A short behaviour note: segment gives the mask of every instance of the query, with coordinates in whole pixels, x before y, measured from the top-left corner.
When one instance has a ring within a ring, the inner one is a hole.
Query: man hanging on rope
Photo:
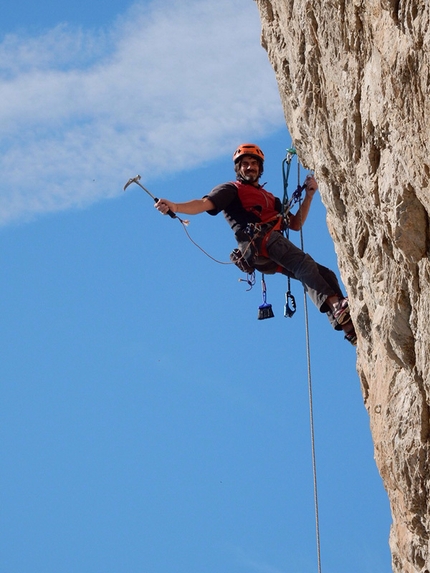
[[[258,146],[253,144],[243,144],[238,147],[233,156],[236,181],[218,185],[207,195],[200,199],[177,203],[164,199],[159,199],[155,206],[162,214],[169,212],[195,215],[206,211],[211,215],[216,215],[222,211],[234,233],[238,244],[238,248],[235,262],[247,272],[256,269],[263,273],[270,274],[278,272],[301,281],[313,302],[322,313],[326,313],[334,329],[344,331],[346,340],[356,345],[356,336],[349,312],[348,299],[344,297],[334,272],[318,263],[291,242],[283,233],[285,223],[292,230],[300,230],[307,217],[312,199],[317,189],[317,184],[314,176],[307,176],[305,183],[305,196],[296,214],[286,213],[282,216],[283,207],[281,201],[263,188],[259,183],[264,164],[264,154]]]

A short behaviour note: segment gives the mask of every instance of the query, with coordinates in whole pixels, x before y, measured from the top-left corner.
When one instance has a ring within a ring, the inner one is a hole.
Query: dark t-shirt
[[[238,232],[244,229],[248,223],[257,223],[262,220],[255,211],[246,210],[242,204],[239,198],[238,190],[234,182],[229,182],[217,186],[206,196],[215,204],[215,209],[208,211],[209,215],[216,215],[222,211],[227,221],[238,239]],[[275,207],[279,213],[281,210],[281,203],[279,199],[275,197]]]

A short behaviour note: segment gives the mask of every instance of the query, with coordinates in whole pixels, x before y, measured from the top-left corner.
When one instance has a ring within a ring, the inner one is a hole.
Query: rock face
[[[429,437],[430,347],[430,242],[429,229],[430,195],[428,186],[430,167],[430,0],[256,0],[262,20],[262,41],[275,72],[289,130],[302,163],[315,171],[337,254],[343,281],[347,289],[358,336],[357,367],[362,386],[364,402],[369,414],[377,464],[390,500],[393,520],[390,539],[393,569],[397,573],[430,572],[430,500]]]

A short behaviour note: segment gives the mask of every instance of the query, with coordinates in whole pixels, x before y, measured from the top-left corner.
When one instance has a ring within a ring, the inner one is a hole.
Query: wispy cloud
[[[285,573],[284,571],[260,559],[255,557],[248,554],[241,548],[237,548],[237,559],[241,566],[242,566],[251,572],[260,573]]]
[[[0,223],[40,213],[82,205],[119,193],[124,181],[138,171],[153,179],[163,172],[172,172],[191,167],[230,150],[242,138],[267,134],[282,123],[282,113],[276,83],[266,55],[259,42],[260,24],[256,5],[248,0],[166,0],[147,5],[137,3],[107,30],[95,32],[60,26],[39,37],[7,36],[0,46],[0,167],[1,171],[0,204]]]

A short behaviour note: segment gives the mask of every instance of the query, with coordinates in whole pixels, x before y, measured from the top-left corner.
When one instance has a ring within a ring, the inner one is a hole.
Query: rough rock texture
[[[430,572],[429,536],[430,532],[429,406],[430,378],[430,243],[429,230],[430,196],[428,187],[430,164],[430,1],[423,0],[256,0],[262,20],[262,41],[276,74],[287,123],[300,159],[305,166],[315,170],[337,254],[343,280],[347,288],[358,333],[357,366],[374,441],[376,461],[390,500],[393,519],[390,539],[393,569],[396,573]]]

